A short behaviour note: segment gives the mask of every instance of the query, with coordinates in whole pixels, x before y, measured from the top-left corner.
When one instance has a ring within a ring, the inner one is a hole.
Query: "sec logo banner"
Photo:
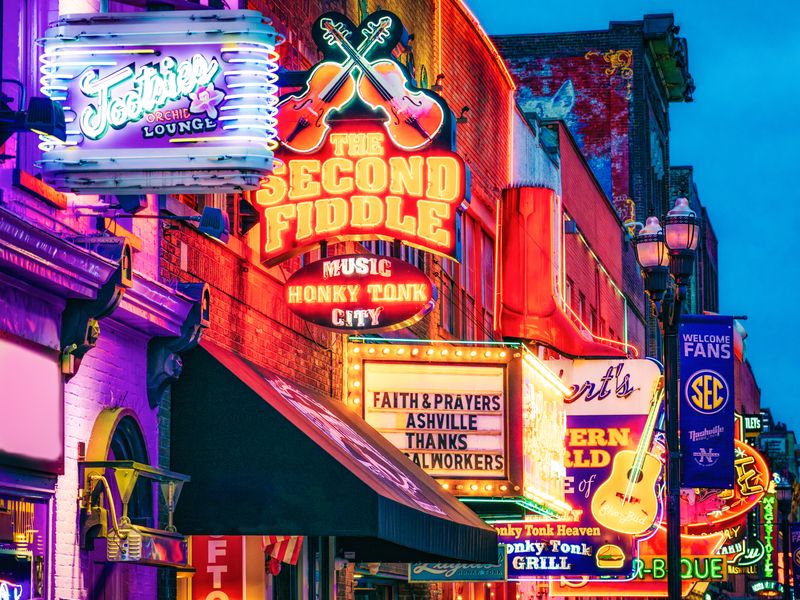
[[[711,415],[723,409],[730,395],[729,387],[725,379],[717,371],[707,370],[702,370],[693,374],[687,382],[685,393],[691,407],[699,413]]]

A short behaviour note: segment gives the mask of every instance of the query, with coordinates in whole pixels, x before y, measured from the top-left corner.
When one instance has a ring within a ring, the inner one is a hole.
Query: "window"
[[[578,300],[577,313],[580,320],[586,325],[586,300],[584,294],[580,291],[578,295]]]
[[[589,329],[593,334],[597,335],[598,333],[597,324],[598,326],[597,319],[597,314],[595,308],[591,306],[589,314],[589,324],[588,322]]]
[[[567,276],[565,284],[565,296],[564,300],[569,306],[573,306],[573,295],[574,285],[572,280]]]
[[[494,243],[491,237],[485,232],[481,232],[481,245],[480,258],[481,270],[480,275],[482,310],[482,333],[485,338],[490,340],[494,339],[494,328],[493,324],[494,304]]]

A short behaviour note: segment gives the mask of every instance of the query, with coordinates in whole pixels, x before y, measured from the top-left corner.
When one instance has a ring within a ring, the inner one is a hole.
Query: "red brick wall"
[[[198,233],[187,226],[178,230],[167,230],[162,237],[162,256],[161,275],[162,281],[203,281],[209,284],[211,291],[211,324],[204,337],[237,352],[250,360],[291,378],[298,383],[317,390],[335,398],[341,398],[342,346],[340,337],[299,319],[290,312],[284,300],[280,268],[274,270],[276,278],[255,264],[259,256],[246,248],[241,258],[232,249]],[[187,244],[187,267],[185,271],[180,268],[180,240]]]
[[[566,264],[566,275],[572,282],[572,295],[567,300],[575,312],[579,313],[578,298],[581,293],[585,299],[585,314],[581,316],[585,326],[590,326],[590,313],[593,308],[597,317],[593,331],[597,335],[624,340],[625,320],[625,302],[611,282],[622,289],[622,257],[623,231],[613,208],[580,153],[573,139],[563,123],[559,123],[559,140],[561,164],[562,197],[565,213],[576,222],[579,234],[569,234],[565,236]]]

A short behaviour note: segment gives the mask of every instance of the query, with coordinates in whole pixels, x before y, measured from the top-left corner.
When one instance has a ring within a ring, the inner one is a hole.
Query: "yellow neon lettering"
[[[391,174],[390,193],[401,195],[406,194],[416,197],[421,197],[423,194],[423,169],[424,159],[420,156],[412,156],[407,158],[401,157],[392,157],[389,160]]]
[[[297,204],[297,217],[296,240],[302,240],[311,237],[314,232],[312,226],[312,215],[314,204],[314,202],[302,202]]]
[[[373,155],[379,156],[383,154],[383,142],[384,138],[383,134],[377,132],[367,133],[367,150],[368,154]]]
[[[387,214],[385,223],[387,228],[402,232],[412,236],[416,234],[416,219],[409,215],[402,215],[403,203],[401,197],[391,195],[386,197]]]
[[[342,177],[341,172],[353,173],[353,162],[345,158],[331,158],[323,163],[321,174],[322,186],[327,193],[332,194],[351,194],[354,190],[354,182],[352,177]]]
[[[458,162],[455,158],[447,156],[431,157],[427,159],[428,171],[428,183],[426,195],[428,198],[450,202],[457,199],[459,190],[460,170],[460,166]]]
[[[329,137],[330,141],[334,148],[334,155],[338,157],[346,156],[345,149],[347,145],[347,134],[343,133],[331,133]]]
[[[332,233],[342,228],[346,225],[348,217],[348,212],[347,205],[344,199],[340,198],[332,198],[328,199],[318,200],[315,204],[315,215],[316,219],[315,234]]]
[[[384,160],[378,157],[366,157],[357,161],[355,167],[355,183],[359,190],[368,193],[381,193],[386,190],[388,182],[387,166]]]
[[[286,166],[284,163],[276,164],[273,174],[262,181],[262,187],[256,192],[255,197],[256,203],[262,206],[270,206],[283,201],[287,193],[287,183],[281,176],[286,174]]]
[[[361,196],[357,195],[351,197],[352,211],[351,220],[350,224],[354,227],[371,227],[380,225],[384,219],[384,205],[380,198],[376,196]]]
[[[289,200],[296,200],[309,199],[320,196],[321,188],[319,182],[314,181],[312,174],[319,173],[320,169],[320,160],[293,160],[289,162],[290,177]]]
[[[289,221],[296,216],[295,205],[280,205],[268,207],[264,213],[264,217],[266,224],[266,229],[265,252],[274,252],[284,247],[285,243],[281,236],[289,230]]]
[[[427,200],[420,200],[417,204],[419,215],[419,233],[420,237],[432,243],[442,247],[450,247],[450,233],[443,226],[443,219],[449,218],[451,209],[451,205]]]

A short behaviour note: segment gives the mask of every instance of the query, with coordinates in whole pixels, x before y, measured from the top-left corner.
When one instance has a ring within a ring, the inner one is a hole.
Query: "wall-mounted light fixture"
[[[469,121],[468,120],[466,116],[466,113],[470,111],[470,108],[467,106],[463,106],[458,117],[455,121],[459,124],[465,124]]]
[[[443,90],[442,80],[443,82],[445,75],[440,73],[436,76],[435,83],[431,86],[431,90],[437,93],[441,93]]]
[[[16,132],[28,132],[55,137],[62,141],[66,140],[66,127],[63,109],[60,104],[48,98],[35,96],[29,99],[27,111],[22,109],[25,103],[26,94],[24,86],[18,80],[2,79],[0,83],[11,83],[17,85],[20,90],[16,111],[11,107],[12,97],[6,95],[0,91],[0,145],[6,142]]]

